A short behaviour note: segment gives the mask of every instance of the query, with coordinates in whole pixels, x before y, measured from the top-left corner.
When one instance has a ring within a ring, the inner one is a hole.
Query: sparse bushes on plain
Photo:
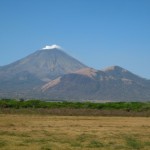
[[[4,99],[0,100],[0,108],[13,108],[17,109],[24,108],[59,108],[79,109],[89,109],[106,110],[117,110],[134,111],[149,111],[150,109],[150,102],[111,102],[101,103],[83,102],[69,102],[65,101],[59,102],[52,102],[37,100],[31,100],[23,101],[7,99]]]

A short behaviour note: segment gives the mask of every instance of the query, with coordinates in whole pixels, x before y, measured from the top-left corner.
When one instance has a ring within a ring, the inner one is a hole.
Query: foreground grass
[[[50,116],[46,115],[12,114],[0,114],[0,149],[3,150],[58,150],[77,150],[81,149],[86,150],[145,150],[150,150],[150,118],[142,117],[103,117],[81,116]]]

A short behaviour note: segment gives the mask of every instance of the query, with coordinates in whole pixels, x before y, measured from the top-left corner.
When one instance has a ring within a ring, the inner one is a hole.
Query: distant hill
[[[61,99],[68,99],[77,100],[75,99],[82,100],[93,100],[114,101],[146,101],[150,99],[150,81],[140,77],[118,66],[114,66],[112,67],[102,71],[93,69],[91,68],[87,68],[79,70],[76,72],[64,75],[54,80],[49,82],[43,86],[42,87],[42,92],[50,97]]]
[[[150,80],[145,79],[138,76],[123,68],[116,66],[109,67],[103,70],[98,70],[88,67],[74,58],[65,53],[60,47],[56,45],[48,46],[40,50],[38,50],[34,53],[26,57],[8,65],[0,67],[0,98],[22,98],[47,99],[45,100],[52,99],[77,100],[89,100],[100,101],[98,100],[107,101],[146,101],[150,100]]]

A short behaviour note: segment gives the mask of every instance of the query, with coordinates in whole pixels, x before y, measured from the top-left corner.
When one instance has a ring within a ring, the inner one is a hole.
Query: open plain
[[[58,150],[94,150],[150,150],[150,117],[115,117],[81,116],[56,116],[33,114],[0,114],[0,149],[3,150]]]

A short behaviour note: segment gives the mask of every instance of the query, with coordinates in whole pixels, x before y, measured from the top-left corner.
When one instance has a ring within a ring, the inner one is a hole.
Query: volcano
[[[86,68],[86,65],[83,64],[74,58],[65,53],[60,46],[54,45],[50,46],[46,46],[43,48],[26,57],[8,65],[4,66],[0,68],[0,97],[29,97],[27,96],[32,97],[34,98],[35,92],[37,96],[37,91],[41,85],[58,77],[62,75],[76,71],[83,68]]]
[[[141,77],[119,66],[112,66],[102,70],[98,70],[87,66],[82,63],[66,53],[63,50],[60,46],[56,45],[52,45],[50,46],[46,46],[43,48],[26,57],[8,65],[0,67],[0,98],[13,98],[38,99],[49,100],[53,99],[62,100],[71,100],[80,101],[84,100],[97,101],[150,101],[150,80]]]

